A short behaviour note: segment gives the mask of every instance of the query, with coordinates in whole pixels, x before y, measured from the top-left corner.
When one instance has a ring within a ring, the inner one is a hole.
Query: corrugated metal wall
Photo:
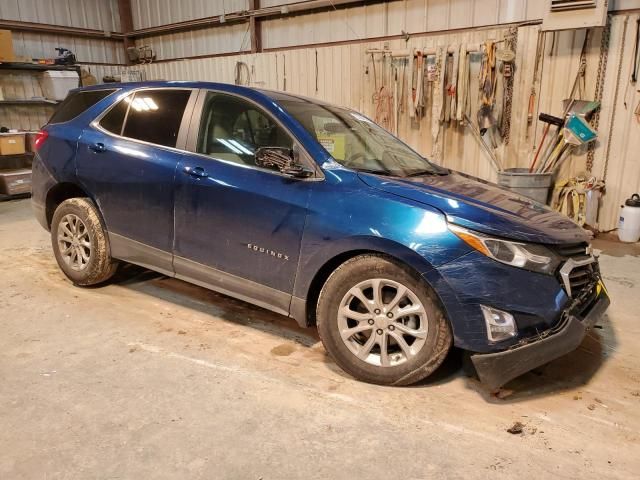
[[[120,26],[117,0],[1,0],[0,5],[0,19],[61,25],[102,30],[107,32],[120,31]],[[57,55],[54,47],[65,47],[74,52],[79,62],[115,64],[124,64],[125,60],[121,42],[105,39],[92,39],[59,35],[42,34],[16,31],[12,35],[15,55],[33,58],[51,58]],[[54,106],[42,105],[1,105],[0,110],[0,126],[30,130],[37,130],[46,122],[53,110]],[[21,71],[4,71],[0,77],[0,86],[6,99],[26,99],[42,96],[38,74]],[[100,80],[104,74],[119,73],[122,67],[103,65],[84,66]]]
[[[135,41],[137,46],[150,46],[158,60],[175,59],[186,57],[246,51],[250,49],[250,39],[248,31],[248,23],[237,23],[226,26],[147,37]],[[178,2],[171,0],[131,0],[134,29],[140,29],[200,18],[219,15],[248,9],[248,0],[241,0],[208,1],[202,0],[185,0]]]
[[[57,35],[23,32],[13,32],[14,51],[16,55],[32,58],[49,58],[58,56],[55,47],[63,47],[73,51],[79,62],[125,64],[124,52],[121,41],[94,39]]]
[[[217,27],[197,30],[136,39],[137,47],[148,46],[152,48],[157,60],[180,59],[186,57],[228,53],[237,53],[250,50],[250,39],[248,22],[231,24],[223,27]]]
[[[1,0],[0,5],[0,19],[12,20],[86,28],[110,31],[120,31],[120,26],[118,10],[118,0]]]
[[[633,193],[640,192],[640,116],[633,115],[636,108],[640,108],[640,84],[633,85],[629,82],[633,65],[633,49],[636,32],[635,25],[639,15],[614,17],[611,31],[611,35],[608,72],[604,88],[603,107],[600,119],[600,140],[595,159],[594,174],[602,177],[607,171],[607,176],[605,201],[600,213],[601,229],[606,230],[616,228],[620,205]],[[608,161],[605,157],[606,146],[611,135],[611,146]],[[618,99],[614,105],[614,99],[616,83],[618,88]],[[627,23],[626,36],[622,36],[625,20]],[[624,42],[624,54],[620,57],[622,42]],[[616,72],[621,68],[619,78]]]
[[[440,31],[517,22],[542,18],[543,0],[400,0],[389,2],[263,21],[262,25],[263,45],[264,49],[363,39],[397,35],[404,31],[411,33]],[[158,60],[175,59],[188,56],[240,52],[249,50],[250,42],[247,23],[174,34],[170,34],[141,39],[136,44],[152,46]],[[180,2],[169,0],[132,0],[134,28],[143,28],[248,9],[247,0],[228,0],[217,2],[208,2],[201,0],[184,0]],[[297,2],[281,0],[261,0],[261,8]]]
[[[372,38],[399,35],[404,31],[409,33],[424,32],[432,32],[518,22],[542,18],[542,9],[544,2],[540,0],[405,0],[386,3],[380,3],[351,8],[297,16],[290,18],[276,19],[263,22],[263,48],[275,48],[316,43]],[[268,3],[281,3],[276,0]]]
[[[546,0],[399,0],[388,2],[262,21],[263,49],[271,49],[332,42],[369,39],[410,33],[436,32],[537,20],[542,19]],[[250,44],[247,24],[240,24],[175,34],[166,34],[143,39],[136,42],[139,46],[148,45],[153,49],[159,61],[201,55],[243,52],[249,50]],[[207,1],[203,0],[132,0],[134,28],[145,28],[182,21],[244,10],[248,8],[248,0]],[[610,9],[640,8],[639,0],[610,0]],[[296,3],[300,0],[260,0],[261,8]]]
[[[118,0],[1,0],[0,5],[0,19],[59,25],[100,30],[107,32],[120,31]],[[80,62],[105,63],[124,63],[125,59],[121,42],[105,39],[91,39],[59,35],[13,32],[14,51],[16,55],[37,58],[55,57],[57,52],[53,49],[58,46],[67,48],[74,52]]]
[[[131,0],[134,29],[140,29],[184,21],[246,10],[248,9],[248,0],[182,0],[178,1],[172,0]]]

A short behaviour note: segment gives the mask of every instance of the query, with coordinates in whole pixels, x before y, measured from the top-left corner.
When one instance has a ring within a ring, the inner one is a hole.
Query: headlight
[[[505,264],[537,272],[549,274],[553,274],[561,262],[560,258],[547,248],[541,245],[535,244],[528,244],[492,237],[457,226],[449,224],[449,229],[471,247],[483,254],[493,259]]]

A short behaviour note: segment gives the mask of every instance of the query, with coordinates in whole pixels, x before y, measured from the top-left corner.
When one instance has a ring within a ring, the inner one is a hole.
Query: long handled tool
[[[559,130],[562,126],[564,122],[562,118],[557,117],[543,113],[539,113],[539,120],[546,124],[543,133],[542,137],[535,156],[532,162],[530,167],[529,172],[532,173],[534,169],[548,133],[552,125],[555,125]]]
[[[563,128],[562,137],[562,146],[556,156],[552,156],[551,160],[544,171],[547,172],[552,171],[558,168],[566,156],[563,155],[571,151],[574,147],[583,145],[596,140],[597,134],[584,119],[572,112],[568,117]]]
[[[474,136],[481,146],[485,150],[489,157],[493,165],[497,172],[503,171],[502,165],[491,148],[486,144],[477,126],[473,123],[469,117],[465,114],[466,123],[472,132]]]

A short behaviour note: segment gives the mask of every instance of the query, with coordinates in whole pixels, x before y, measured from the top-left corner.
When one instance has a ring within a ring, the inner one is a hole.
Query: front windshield
[[[388,132],[357,112],[332,106],[317,104],[301,99],[284,99],[278,101],[325,149],[335,160],[344,166],[356,170],[378,174],[404,177],[422,175],[444,174],[448,171],[433,164],[418,154]]]

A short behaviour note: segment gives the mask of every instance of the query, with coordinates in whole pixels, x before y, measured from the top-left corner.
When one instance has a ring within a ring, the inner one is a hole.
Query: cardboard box
[[[26,152],[34,152],[34,154],[36,150],[35,145],[35,140],[39,132],[37,131],[28,131],[24,133],[25,137],[25,146]]]
[[[15,62],[15,57],[13,48],[12,35],[11,31],[7,30],[0,30],[0,62]]]
[[[25,154],[25,138],[24,134],[8,133],[0,134],[0,155],[10,155]]]

